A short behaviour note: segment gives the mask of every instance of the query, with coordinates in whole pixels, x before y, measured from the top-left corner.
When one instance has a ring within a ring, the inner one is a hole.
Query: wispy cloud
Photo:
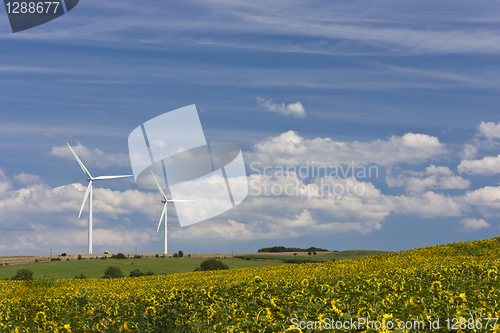
[[[94,165],[101,168],[105,168],[113,165],[118,166],[130,166],[130,160],[128,154],[118,153],[106,153],[99,149],[95,147],[93,150],[89,149],[80,143],[78,141],[78,144],[73,146],[72,147],[84,164]],[[75,159],[69,148],[65,145],[61,146],[53,147],[49,154],[60,157],[72,160],[76,160]]]
[[[21,174],[15,175],[14,178],[17,182],[24,184],[28,184],[39,183],[41,182],[41,180],[40,176],[32,174],[22,173]]]
[[[36,33],[30,32],[18,37],[25,39],[49,39],[55,41],[88,44],[98,42],[121,47],[132,44],[145,48],[164,48],[170,45],[191,45],[213,43],[225,44],[231,47],[281,52],[280,46],[294,47],[294,52],[311,52],[311,42],[315,42],[318,52],[366,52],[410,54],[421,53],[435,54],[448,53],[500,53],[500,34],[497,19],[491,16],[491,12],[498,12],[498,6],[492,3],[471,8],[466,2],[429,3],[416,8],[413,4],[394,1],[382,1],[376,8],[363,1],[349,3],[285,1],[270,2],[261,0],[245,3],[241,1],[213,1],[209,2],[196,0],[185,1],[181,5],[173,6],[169,3],[152,3],[139,9],[133,1],[109,1],[104,2],[88,1],[88,7],[80,6],[69,15],[73,26],[69,29],[58,29],[62,23],[56,22],[39,27]],[[252,36],[272,35],[280,37],[267,47],[265,43],[252,43]],[[97,5],[100,12],[92,12],[91,17],[86,9]],[[298,36],[309,40],[302,45],[295,40]],[[4,34],[1,38],[12,38],[11,34]],[[452,3],[455,9],[452,13],[448,9]],[[470,23],[484,24],[478,27]]]

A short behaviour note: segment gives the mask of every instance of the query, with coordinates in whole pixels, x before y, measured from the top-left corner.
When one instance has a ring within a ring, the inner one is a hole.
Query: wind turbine
[[[164,229],[164,254],[167,254],[167,207],[168,203],[181,202],[191,202],[195,200],[172,200],[168,199],[161,187],[154,174],[152,170],[151,173],[161,194],[163,198],[162,203],[164,203],[164,205],[162,213],[159,222],[157,230],[158,233],[163,219],[164,218],[165,218]]]
[[[92,191],[93,187],[92,185],[94,180],[114,179],[119,178],[132,177],[133,175],[108,176],[92,177],[89,171],[81,161],[71,146],[67,143],[68,146],[83,171],[87,176],[87,180],[89,183],[78,217],[79,219],[80,217],[88,197],[89,201],[88,230],[88,253],[92,255]]]

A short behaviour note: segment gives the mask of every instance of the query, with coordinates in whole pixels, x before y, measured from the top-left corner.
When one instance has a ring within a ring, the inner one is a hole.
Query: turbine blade
[[[194,202],[197,200],[179,200],[173,199],[175,200],[166,200],[169,202],[174,202],[172,203],[179,202]]]
[[[151,173],[156,183],[159,190],[163,197],[167,202],[169,201],[162,189],[155,176],[152,170]]]
[[[79,164],[81,168],[87,176],[91,179],[92,179],[92,177],[90,173],[79,158],[75,152],[69,144],[68,142],[67,144],[69,148],[73,154],[75,158]]]
[[[101,176],[93,178],[95,180],[111,179],[124,178],[129,177],[133,177],[133,175],[120,175],[118,176]]]
[[[90,189],[92,186],[92,180],[90,181],[85,194],[84,199],[81,206],[80,212],[78,216],[79,219],[81,215],[85,204],[87,200],[89,195]]]
[[[158,233],[163,219],[165,215],[165,223],[166,225],[167,215],[166,217],[167,211],[166,213],[167,207],[167,203],[165,203],[161,216],[159,222],[157,230]]]

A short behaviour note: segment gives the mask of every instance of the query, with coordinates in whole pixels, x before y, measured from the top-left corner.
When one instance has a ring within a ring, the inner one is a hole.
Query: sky
[[[86,178],[65,143],[71,144],[92,175],[132,174],[127,137],[138,125],[166,112],[195,103],[207,142],[233,142],[241,146],[246,166],[249,195],[239,206],[213,218],[187,227],[180,227],[174,207],[168,211],[169,252],[193,253],[253,252],[268,246],[320,247],[332,250],[366,249],[395,251],[452,242],[496,237],[500,230],[500,93],[500,3],[460,1],[245,1],[231,0],[140,3],[127,0],[85,0],[64,16],[43,25],[13,34],[4,7],[0,11],[0,255],[67,253],[87,253],[87,209],[77,218],[87,185]],[[163,233],[155,231],[163,207],[158,191],[139,188],[132,178],[94,182],[94,252],[162,253]]]

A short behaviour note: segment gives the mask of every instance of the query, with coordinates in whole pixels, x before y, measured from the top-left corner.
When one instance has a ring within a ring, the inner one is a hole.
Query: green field
[[[45,277],[56,279],[60,279],[73,278],[77,275],[83,274],[88,278],[98,278],[102,276],[106,268],[110,266],[116,266],[120,268],[127,277],[133,269],[138,269],[143,272],[151,271],[157,274],[170,274],[194,271],[206,258],[143,258],[141,259],[89,259],[81,260],[42,262],[16,265],[0,266],[0,279],[10,278],[16,274],[17,270],[25,268],[33,270],[35,279]],[[246,268],[268,266],[282,265],[286,259],[323,261],[348,259],[387,253],[383,251],[351,250],[326,254],[322,254],[307,256],[292,256],[282,255],[260,254],[242,256],[248,260],[236,258],[219,259],[230,268]]]
[[[151,271],[157,274],[169,274],[185,272],[191,272],[207,258],[184,258],[180,259],[152,258],[145,258],[141,259],[109,259],[103,260],[93,259],[89,259],[78,261],[59,261],[34,263],[18,265],[0,266],[0,279],[10,278],[16,274],[17,270],[25,268],[32,270],[34,273],[34,279],[46,276],[50,278],[59,279],[72,278],[82,273],[88,278],[98,278],[103,275],[106,268],[110,266],[116,266],[120,268],[127,277],[133,269],[138,269],[144,272]],[[243,268],[267,266],[281,265],[281,262],[250,261],[246,260],[227,258],[229,259],[219,259],[223,262],[230,268]]]
[[[312,261],[321,262],[333,260],[339,260],[357,258],[376,255],[380,254],[389,253],[388,251],[357,250],[345,250],[347,251],[342,251],[324,254],[318,253],[317,255],[299,256],[288,255],[270,254],[265,253],[240,256],[238,258],[257,260],[276,261],[280,262],[288,260],[308,260]]]

